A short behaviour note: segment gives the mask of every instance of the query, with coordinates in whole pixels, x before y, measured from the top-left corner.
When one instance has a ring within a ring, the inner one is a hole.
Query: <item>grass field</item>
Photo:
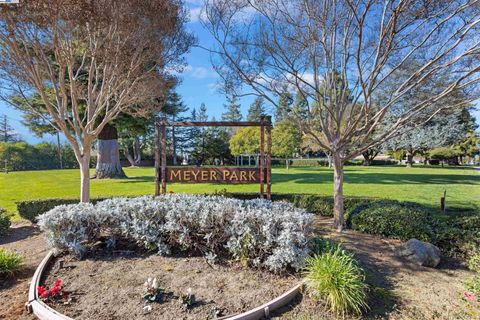
[[[460,167],[440,168],[418,166],[412,168],[389,166],[366,167],[358,166],[345,167],[345,194],[351,196],[361,196],[376,197],[412,201],[435,207],[439,207],[439,199],[447,189],[447,207],[475,208],[480,206],[480,172],[472,168]],[[52,170],[50,171],[36,171],[4,173],[0,173],[0,206],[13,213],[17,212],[14,201],[58,197],[79,197],[79,170]],[[303,168],[291,168],[287,174],[285,169],[273,168],[273,180],[272,193],[312,193],[326,195],[332,195],[332,170],[327,168],[307,167]],[[154,188],[153,178],[154,168],[126,168],[125,171],[129,178],[124,180],[92,180],[91,192],[93,197],[103,196],[140,195],[153,194]],[[226,189],[233,192],[258,192],[259,185],[224,185],[202,184],[172,184],[167,186],[168,191],[195,193],[206,193]]]

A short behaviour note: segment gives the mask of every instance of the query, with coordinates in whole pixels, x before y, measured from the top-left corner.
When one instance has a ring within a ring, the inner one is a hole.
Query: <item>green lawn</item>
[[[345,194],[352,196],[364,196],[385,198],[418,202],[430,206],[438,207],[440,197],[447,189],[447,206],[453,207],[472,208],[480,206],[480,172],[472,168],[461,167],[437,168],[417,166],[413,168],[377,166],[373,167],[352,166],[345,169]],[[16,212],[15,201],[31,199],[58,197],[77,197],[79,193],[79,170],[52,170],[50,171],[39,171],[0,173],[0,207],[4,207],[10,212]],[[272,193],[313,193],[325,195],[332,195],[332,170],[327,168],[291,168],[288,173],[283,169],[277,168],[273,170],[273,180]],[[137,195],[153,194],[154,190],[153,176],[154,168],[126,168],[125,172],[130,178],[125,180],[93,180],[91,189],[93,197],[102,196]],[[198,193],[211,192],[225,188],[230,191],[243,192],[256,192],[260,187],[256,185],[171,184],[167,186],[167,191]]]

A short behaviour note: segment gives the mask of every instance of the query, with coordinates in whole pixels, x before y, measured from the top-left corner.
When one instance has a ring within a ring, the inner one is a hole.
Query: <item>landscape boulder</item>
[[[416,239],[410,239],[405,243],[400,246],[396,249],[396,255],[402,257],[419,265],[427,267],[435,267],[439,264],[440,260],[440,252],[439,248],[434,245],[430,243],[421,241]]]

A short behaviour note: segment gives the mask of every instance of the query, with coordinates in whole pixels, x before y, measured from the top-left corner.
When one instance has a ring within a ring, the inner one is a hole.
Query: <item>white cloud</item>
[[[200,21],[204,16],[204,12],[203,12],[201,7],[193,7],[189,9],[190,21],[190,23],[194,23]]]
[[[187,76],[197,79],[215,78],[219,76],[218,75],[212,68],[201,67],[203,66],[198,67],[194,67],[194,66],[189,65],[187,66],[186,66],[183,72],[184,75]]]

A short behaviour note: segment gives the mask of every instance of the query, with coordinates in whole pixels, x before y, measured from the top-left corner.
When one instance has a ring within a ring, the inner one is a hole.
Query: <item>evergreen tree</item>
[[[309,105],[303,94],[299,91],[296,95],[295,101],[293,104],[292,111],[295,115],[297,117],[302,117],[302,115],[306,115],[308,113],[308,109]]]
[[[262,97],[257,97],[254,102],[250,105],[248,112],[247,119],[247,121],[260,121],[262,116],[266,116],[266,111],[264,105],[264,98]]]
[[[291,107],[293,102],[293,98],[292,94],[288,91],[288,86],[284,86],[282,90],[282,92],[279,97],[279,101],[277,107],[275,111],[275,122],[277,123],[281,123],[287,121],[291,111]]]
[[[465,135],[464,139],[453,146],[453,147],[460,155],[460,162],[463,163],[463,158],[464,156],[472,158],[476,155],[480,153],[480,139],[479,135],[476,130],[479,126],[475,123],[475,119],[470,112],[469,108],[464,108],[461,113],[461,120],[465,125]]]
[[[9,125],[7,116],[5,114],[1,120],[0,127],[0,141],[5,142],[14,142],[18,141],[17,135],[15,133],[12,127]]]
[[[198,117],[198,121],[203,122],[204,122],[208,120],[207,109],[204,103],[202,103],[200,107]]]
[[[227,96],[227,104],[224,104],[225,109],[227,110],[226,112],[222,114],[222,120],[227,121],[233,121],[231,122],[237,121],[241,121],[242,119],[242,115],[240,109],[240,105],[237,100],[236,97],[232,96],[228,95],[230,96]]]
[[[180,95],[174,91],[172,91],[168,94],[166,102],[162,110],[163,117],[169,121],[173,122],[178,121],[185,121],[189,118],[183,114],[188,111],[188,108],[183,102]],[[177,165],[177,151],[184,153],[188,148],[189,137],[188,136],[188,128],[184,127],[179,128],[173,127],[167,127],[167,137],[171,137],[168,141],[169,147],[171,151],[173,161],[173,165]]]

